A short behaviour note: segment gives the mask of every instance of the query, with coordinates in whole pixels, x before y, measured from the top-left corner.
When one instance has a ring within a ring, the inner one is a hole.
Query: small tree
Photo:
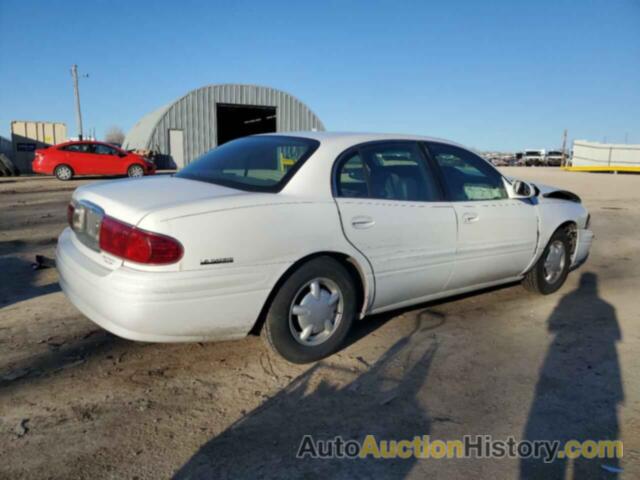
[[[105,142],[121,146],[125,139],[125,135],[123,131],[120,127],[116,126],[112,126],[107,129],[105,136]]]

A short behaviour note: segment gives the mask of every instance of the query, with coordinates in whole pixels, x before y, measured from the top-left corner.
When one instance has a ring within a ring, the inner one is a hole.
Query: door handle
[[[462,217],[464,223],[471,223],[475,222],[479,220],[479,215],[476,213],[464,213]]]
[[[359,216],[351,218],[351,222],[352,226],[357,229],[366,229],[371,227],[375,225],[375,221],[370,217],[366,216]]]

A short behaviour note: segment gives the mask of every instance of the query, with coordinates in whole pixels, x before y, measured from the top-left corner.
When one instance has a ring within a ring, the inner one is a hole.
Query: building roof
[[[127,134],[124,140],[122,147],[129,150],[134,149],[145,149],[149,148],[149,143],[154,129],[166,112],[170,109],[174,102],[172,102],[161,107],[142,117],[132,128]]]
[[[191,133],[185,133],[185,141],[191,144],[185,146],[185,154],[189,159],[215,146],[215,104],[273,106],[278,108],[278,131],[286,131],[291,129],[314,128],[324,131],[324,126],[317,116],[301,101],[288,93],[268,87],[254,85],[234,84],[212,84],[193,90],[174,101],[144,116],[127,134],[123,143],[124,149],[154,149],[163,150],[167,143],[166,130],[171,128],[188,129]]]

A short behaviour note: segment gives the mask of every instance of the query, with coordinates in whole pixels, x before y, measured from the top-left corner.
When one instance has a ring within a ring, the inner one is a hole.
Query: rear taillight
[[[102,221],[100,229],[99,240],[100,249],[115,256],[137,263],[157,265],[162,265],[174,263],[180,260],[183,254],[182,245],[176,240],[170,237],[142,230],[109,217],[105,216]]]

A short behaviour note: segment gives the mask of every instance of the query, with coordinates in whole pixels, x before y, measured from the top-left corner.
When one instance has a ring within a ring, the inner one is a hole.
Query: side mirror
[[[122,158],[123,158],[127,156],[127,154],[123,152],[118,152],[118,156]]]
[[[513,191],[515,195],[515,198],[531,198],[535,196],[535,188],[530,184],[526,182],[519,180],[515,180],[512,185]]]

